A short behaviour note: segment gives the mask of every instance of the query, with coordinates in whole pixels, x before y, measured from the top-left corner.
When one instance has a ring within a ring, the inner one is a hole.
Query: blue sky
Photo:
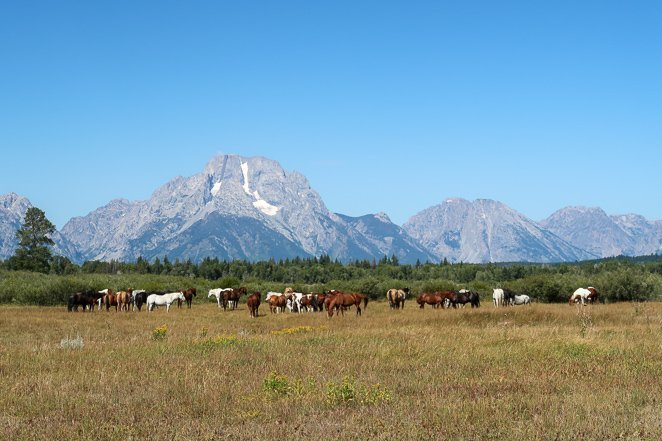
[[[658,2],[588,1],[528,1],[517,2],[307,1],[183,2],[179,1],[5,2],[0,7],[0,194],[12,191],[26,196],[60,227],[71,217],[83,215],[115,198],[147,199],[156,188],[175,176],[196,174],[215,153],[267,156],[306,175],[331,210],[353,216],[384,211],[399,225],[414,214],[449,197],[497,199],[537,221],[566,205],[600,206],[610,214],[636,212],[650,219],[662,219],[662,56],[662,8]]]

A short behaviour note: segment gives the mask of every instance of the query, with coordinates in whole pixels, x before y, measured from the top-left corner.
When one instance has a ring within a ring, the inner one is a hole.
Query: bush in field
[[[646,278],[638,271],[631,269],[621,269],[605,274],[600,277],[600,287],[599,291],[604,297],[610,301],[619,301],[646,300],[653,298],[652,292],[644,282]]]

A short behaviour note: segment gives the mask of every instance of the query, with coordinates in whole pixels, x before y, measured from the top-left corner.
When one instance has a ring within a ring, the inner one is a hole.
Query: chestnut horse
[[[113,289],[108,288],[103,290],[99,291],[100,294],[104,294],[103,295],[100,302],[106,306],[106,311],[109,311],[111,306],[114,306],[117,312],[117,310],[118,306],[116,297],[112,290]]]
[[[452,302],[453,291],[445,291],[441,292],[437,291],[432,293],[424,293],[420,295],[416,298],[416,302],[418,303],[420,308],[423,309],[425,304],[429,304],[434,308],[443,307],[446,301]]]
[[[337,315],[339,310],[344,317],[344,309],[355,305],[357,310],[356,315],[361,317],[361,302],[365,303],[363,307],[367,309],[368,297],[362,294],[356,293],[345,293],[337,291],[331,291],[326,301],[328,302],[327,308],[328,318],[332,317],[335,309]]]
[[[291,297],[291,294],[287,294],[272,292],[268,292],[266,300],[269,305],[271,313],[278,313],[284,311],[288,301]]]
[[[237,289],[224,290],[223,295],[223,305],[224,311],[229,306],[231,310],[236,310],[241,296],[242,295],[247,293],[246,287],[241,287]]]
[[[247,299],[247,304],[249,311],[250,317],[254,318],[258,317],[258,310],[261,300],[261,292],[253,292]]]

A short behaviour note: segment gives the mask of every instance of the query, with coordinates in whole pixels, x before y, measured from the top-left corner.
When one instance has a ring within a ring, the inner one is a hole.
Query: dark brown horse
[[[196,288],[189,288],[181,291],[184,296],[188,309],[191,309],[193,296],[197,296],[197,292]],[[178,300],[178,308],[181,308],[182,304],[182,300]]]
[[[236,310],[241,296],[242,295],[247,293],[246,287],[241,287],[237,289],[226,290],[222,293],[223,297],[223,303],[224,311],[228,306],[232,310]]]
[[[68,311],[73,312],[78,310],[78,306],[82,307],[83,313],[87,307],[90,311],[94,311],[94,307],[98,300],[101,296],[103,295],[94,290],[86,290],[88,291],[78,292],[70,296],[68,300],[68,306],[67,304]]]
[[[254,318],[258,317],[258,310],[261,300],[261,292],[253,292],[247,299],[247,304],[249,311],[250,317]]]
[[[451,303],[454,308],[458,308],[461,304],[463,308],[466,304],[466,303],[470,303],[472,308],[480,307],[480,297],[478,293],[464,289],[457,292],[453,292],[453,294],[451,297]]]

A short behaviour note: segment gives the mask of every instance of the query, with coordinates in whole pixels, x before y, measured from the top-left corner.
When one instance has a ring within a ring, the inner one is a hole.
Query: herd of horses
[[[180,309],[185,302],[191,308],[193,297],[197,295],[196,288],[192,288],[168,292],[148,292],[144,290],[129,289],[116,292],[108,288],[99,291],[89,290],[76,293],[68,298],[68,311],[73,312],[82,306],[82,311],[95,309],[108,311],[114,307],[116,311],[141,310],[143,305],[147,305],[148,311],[153,311],[156,307],[165,306],[167,312],[175,301]],[[355,307],[357,316],[361,316],[362,310],[367,308],[369,298],[365,294],[344,292],[332,290],[321,293],[305,293],[296,292],[291,288],[286,288],[284,292],[267,292],[265,302],[273,315],[287,310],[298,313],[327,311],[329,319],[334,315],[344,315],[345,311]],[[459,308],[470,304],[472,308],[480,307],[480,293],[464,289],[456,291],[452,290],[421,293],[415,299],[420,309],[429,304],[432,308]],[[262,295],[259,291],[249,294],[244,286],[239,288],[217,288],[209,290],[208,298],[215,298],[219,308],[236,310],[240,299],[244,294],[248,296],[246,303],[251,317],[257,317]],[[493,292],[493,306],[498,307],[532,304],[529,295],[519,295],[506,288],[495,288]],[[570,297],[569,304],[589,304],[598,302],[598,291],[593,287],[577,289]],[[397,289],[387,290],[386,299],[391,309],[404,309],[405,302],[412,292],[409,288]]]
[[[151,292],[141,289],[128,289],[116,292],[108,288],[99,291],[95,290],[87,290],[75,293],[69,297],[67,307],[70,312],[77,311],[80,306],[83,312],[86,310],[93,311],[96,307],[99,311],[105,308],[107,312],[113,307],[117,312],[122,311],[136,310],[141,311],[143,305],[147,305],[148,311],[152,311],[158,306],[166,306],[166,310],[169,311],[171,304],[177,301],[177,305],[181,308],[182,304],[186,303],[188,308],[191,308],[193,297],[197,295],[196,288],[190,288],[178,291],[169,292],[157,291]]]

